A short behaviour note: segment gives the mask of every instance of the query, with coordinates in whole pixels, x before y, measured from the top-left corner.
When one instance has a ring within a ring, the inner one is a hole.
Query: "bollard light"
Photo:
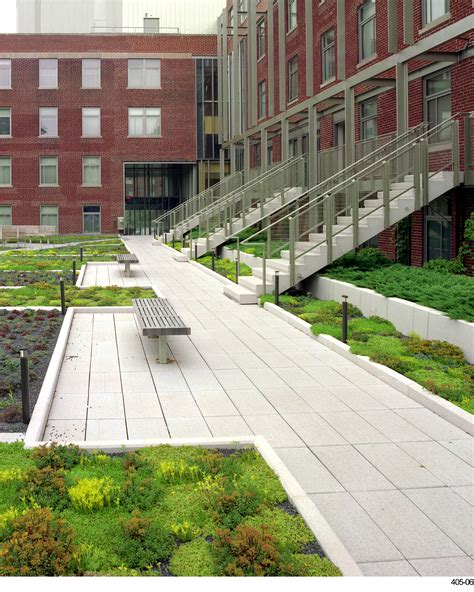
[[[348,300],[347,302],[348,297],[347,295],[343,295],[342,310],[342,339],[343,343],[347,344],[348,332]]]
[[[65,291],[65,289],[64,280],[61,276],[60,281],[60,286],[61,306],[61,310],[63,317],[66,313]]]
[[[276,270],[274,276],[274,302],[276,306],[280,306],[280,283],[279,270]]]

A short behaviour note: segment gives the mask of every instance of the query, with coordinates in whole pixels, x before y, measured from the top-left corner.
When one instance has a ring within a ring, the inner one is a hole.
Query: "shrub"
[[[0,547],[0,575],[7,576],[65,576],[72,575],[78,572],[77,550],[74,544],[72,529],[68,527],[64,520],[54,518],[49,509],[33,509],[14,519],[8,525]]]
[[[142,510],[147,510],[156,506],[159,502],[163,492],[163,486],[154,479],[150,477],[144,477],[135,474],[124,482],[122,492],[122,504],[129,510],[137,509]]]
[[[238,525],[235,531],[225,530],[219,530],[214,545],[217,559],[227,576],[267,576],[286,575],[290,571],[289,567],[283,560],[274,537],[270,535],[266,526],[255,528],[242,525]]]
[[[261,497],[256,492],[251,490],[243,491],[233,490],[235,491],[220,493],[215,499],[213,504],[214,508],[218,515],[220,523],[227,528],[233,528],[237,525],[247,516],[254,514],[258,509],[261,504]]]
[[[119,505],[120,501],[120,489],[115,485],[111,479],[107,478],[86,478],[79,480],[76,485],[68,489],[68,492],[73,505],[78,510],[84,512],[94,512],[113,505]]]
[[[160,525],[149,518],[142,518],[138,512],[135,512],[132,518],[122,523],[123,541],[120,551],[121,556],[128,566],[133,569],[144,569],[150,566],[154,566],[170,557],[174,547],[171,534]]]
[[[68,501],[65,480],[63,471],[47,466],[40,469],[35,467],[28,470],[24,481],[20,489],[20,496],[26,503],[30,503],[36,504],[42,507],[48,507],[54,509],[63,509],[68,505]]]
[[[173,554],[169,565],[170,571],[174,576],[195,577],[210,577],[219,575],[213,554],[211,545],[203,538],[199,538],[189,543],[181,545]]]
[[[377,248],[369,247],[360,250],[356,252],[351,252],[341,257],[330,267],[328,269],[339,267],[349,267],[357,268],[363,271],[368,271],[391,265],[393,262],[389,259]]]
[[[37,467],[41,468],[48,467],[55,469],[63,469],[68,470],[81,462],[82,453],[79,447],[72,444],[66,445],[59,445],[53,442],[53,444],[41,446],[33,450],[32,457]]]
[[[423,340],[413,336],[409,341],[407,345],[409,351],[418,357],[432,359],[449,366],[459,366],[465,364],[466,362],[463,352],[460,348],[447,342],[432,340]]]

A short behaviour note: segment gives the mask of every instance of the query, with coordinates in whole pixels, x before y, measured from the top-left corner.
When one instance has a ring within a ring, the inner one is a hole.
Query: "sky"
[[[16,0],[0,0],[1,11],[0,28],[0,33],[15,32],[16,28]]]

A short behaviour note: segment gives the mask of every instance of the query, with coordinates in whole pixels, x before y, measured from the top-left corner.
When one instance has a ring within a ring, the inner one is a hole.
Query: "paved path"
[[[192,336],[168,339],[175,362],[164,367],[156,364],[157,342],[141,339],[133,314],[89,314],[76,316],[45,435],[49,439],[116,439],[156,437],[240,436],[258,434],[265,436],[326,518],[366,575],[473,575],[474,539],[472,525],[474,497],[472,439],[465,433],[335,353],[260,308],[240,306],[223,296],[221,283],[189,264],[175,262],[167,249],[151,246],[150,238],[136,237],[127,240],[157,292],[169,298],[192,329]]]
[[[119,266],[117,263],[103,264],[88,263],[82,283],[82,287],[99,286],[109,286],[114,285],[124,287],[150,286],[150,280],[143,270],[139,265],[131,265],[131,277],[126,277],[124,271],[124,265]]]

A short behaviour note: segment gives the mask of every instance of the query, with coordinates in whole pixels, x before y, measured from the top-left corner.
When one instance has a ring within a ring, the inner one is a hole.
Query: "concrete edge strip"
[[[144,447],[166,445],[177,446],[195,446],[213,448],[220,448],[229,447],[234,449],[255,448],[278,477],[290,500],[297,509],[299,513],[320,544],[328,558],[337,566],[345,577],[364,576],[359,567],[339,538],[321,514],[317,508],[264,437],[260,436],[252,437],[202,438],[187,438],[134,440],[121,443],[114,441],[95,441],[74,442],[82,449],[90,451],[100,451],[111,454],[130,452]],[[49,443],[37,441],[26,440],[24,446],[28,449]]]
[[[474,417],[469,413],[440,397],[424,389],[421,385],[387,367],[372,361],[367,356],[360,356],[352,353],[349,346],[329,335],[313,335],[311,331],[311,325],[272,303],[264,303],[264,309],[283,320],[298,330],[315,339],[330,349],[341,355],[389,385],[395,387],[410,398],[419,403],[444,419],[474,437]]]
[[[75,286],[80,288],[84,287],[82,286],[84,279],[85,275],[88,264],[89,263],[86,263],[81,266],[81,267]]]

